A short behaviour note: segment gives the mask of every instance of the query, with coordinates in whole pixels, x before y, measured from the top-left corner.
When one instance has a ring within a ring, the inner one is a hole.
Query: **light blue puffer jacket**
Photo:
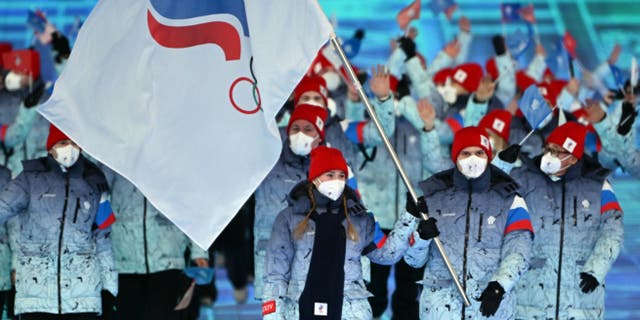
[[[512,171],[512,176],[522,183],[523,195],[528,203],[536,204],[530,208],[536,235],[533,247],[530,269],[516,286],[517,304],[517,315],[519,319],[603,319],[604,313],[605,276],[618,256],[622,245],[623,233],[622,211],[609,184],[605,179],[610,172],[585,156],[577,164],[571,167],[560,181],[553,181],[539,169],[540,157],[525,161],[523,166]],[[584,294],[580,288],[580,272],[588,273],[597,279],[600,284],[592,293]]]
[[[147,201],[146,197],[131,183],[125,178],[111,171],[105,169],[112,192],[111,203],[118,222],[113,226],[112,235],[113,248],[118,274],[145,274],[174,269],[181,270],[186,266],[184,254],[188,247],[191,251],[191,259],[201,258],[208,259],[208,253],[188,238],[183,232]]]
[[[420,184],[428,205],[430,217],[436,218],[442,244],[454,268],[458,274],[461,283],[472,305],[463,310],[463,302],[440,254],[431,240],[427,241],[421,239],[416,235],[416,243],[406,252],[405,261],[410,265],[417,268],[426,264],[424,277],[421,283],[424,287],[420,300],[420,319],[484,319],[479,310],[480,304],[477,300],[490,281],[497,281],[506,292],[496,314],[489,319],[512,319],[515,315],[515,301],[512,290],[527,268],[533,235],[526,204],[516,193],[517,185],[511,178],[491,165],[478,179],[468,180],[456,169],[440,172]]]
[[[311,202],[306,191],[310,186],[309,181],[303,181],[292,190],[289,197],[289,206],[280,212],[273,226],[273,231],[268,244],[267,259],[264,283],[263,301],[276,300],[276,312],[268,315],[264,319],[298,319],[298,301],[304,289],[310,264],[314,243],[315,223],[310,219],[306,231],[300,240],[294,240],[294,229],[305,217],[311,208]],[[374,263],[389,265],[398,261],[409,246],[408,238],[417,226],[417,219],[407,213],[400,218],[382,246],[374,238],[375,223],[373,215],[361,205],[354,191],[347,187],[343,196],[347,197],[347,205],[350,221],[359,236],[357,241],[347,240],[346,246],[344,272],[344,297],[342,319],[372,319],[370,307],[367,300],[371,295],[366,289],[363,278],[361,264],[361,256],[365,255]],[[315,211],[321,214],[326,213],[326,208],[317,207]],[[346,219],[343,223],[346,232]]]
[[[24,171],[6,186],[0,195],[0,224],[18,214],[20,228],[18,238],[15,313],[41,312],[59,314],[71,313],[102,312],[100,290],[109,290],[113,295],[117,295],[117,280],[110,238],[110,227],[101,230],[94,225],[101,198],[106,191],[106,181],[100,170],[81,156],[65,175],[55,160],[49,157],[23,162]]]

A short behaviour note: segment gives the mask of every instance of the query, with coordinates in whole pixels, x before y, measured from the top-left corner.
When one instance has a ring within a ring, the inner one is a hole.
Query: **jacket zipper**
[[[464,243],[463,260],[462,279],[463,283],[462,284],[463,290],[467,291],[466,290],[467,258],[469,237],[470,227],[470,218],[472,198],[472,187],[469,181],[468,190],[468,201],[466,210],[465,239]],[[463,303],[461,315],[461,320],[465,320],[466,307]]]
[[[80,204],[79,198],[76,198],[77,202],[76,200],[76,205],[74,214],[73,223],[75,224],[77,221],[78,212]]]
[[[573,213],[574,227],[577,227],[577,197],[574,196],[573,201]]]
[[[562,183],[562,194],[561,209],[560,232],[560,243],[558,261],[557,281],[556,302],[556,306],[555,319],[559,319],[560,297],[561,284],[562,262],[563,255],[564,235],[565,208],[565,181],[563,178]]]
[[[62,314],[62,303],[61,292],[62,288],[61,283],[61,260],[63,240],[64,227],[65,223],[67,206],[68,205],[69,185],[69,179],[68,174],[65,178],[65,195],[60,226],[60,230],[58,246],[57,269],[58,302],[58,314]]]
[[[483,217],[483,213],[480,213],[479,226],[478,237],[477,242],[481,242],[482,236]]]
[[[143,211],[143,231],[144,253],[144,257],[146,272],[148,274],[150,273],[148,257],[148,253],[147,232],[147,228],[146,224],[147,218],[147,200],[145,196],[144,198]]]

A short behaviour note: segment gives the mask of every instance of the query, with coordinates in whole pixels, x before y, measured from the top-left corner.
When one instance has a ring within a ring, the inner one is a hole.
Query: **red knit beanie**
[[[499,71],[496,63],[495,58],[491,57],[493,58],[488,59],[485,64],[485,69],[494,81],[499,78]]]
[[[479,122],[478,126],[485,129],[490,130],[501,137],[507,142],[509,142],[510,128],[512,117],[511,113],[505,110],[501,109],[497,109],[491,111],[484,116]]]
[[[456,132],[453,143],[451,149],[451,158],[454,163],[456,162],[459,154],[464,148],[473,146],[482,148],[490,160],[492,157],[492,152],[488,135],[485,129],[477,127],[466,127]]]
[[[316,76],[305,76],[300,82],[294,91],[294,103],[298,105],[300,97],[306,92],[311,91],[318,92],[322,97],[324,102],[324,106],[327,107],[328,91],[326,85],[326,81],[322,77]]]
[[[546,140],[546,143],[553,143],[558,145],[574,156],[579,159],[582,157],[584,150],[584,144],[587,130],[586,127],[576,122],[568,122],[553,130]]]
[[[339,149],[322,146],[318,146],[310,152],[310,164],[308,176],[308,180],[312,181],[321,175],[332,170],[342,170],[347,176],[348,172],[347,164],[340,150]]]
[[[478,64],[474,63],[467,63],[458,66],[452,71],[452,75],[451,77],[453,82],[457,83],[470,93],[475,92],[478,88],[481,80],[483,76],[483,71],[482,67]]]
[[[446,82],[446,80],[452,76],[452,73],[453,69],[448,68],[444,68],[437,72],[433,77],[433,83],[437,86],[444,86]]]
[[[46,146],[47,151],[51,149],[56,143],[65,140],[69,140],[69,137],[52,124],[51,123],[49,130],[49,134],[47,139]]]
[[[324,133],[325,124],[328,114],[327,110],[324,108],[308,104],[302,104],[295,107],[292,113],[288,123],[287,130],[288,135],[290,128],[294,121],[302,119],[307,121],[311,123],[319,133],[321,139],[324,140],[325,132]]]

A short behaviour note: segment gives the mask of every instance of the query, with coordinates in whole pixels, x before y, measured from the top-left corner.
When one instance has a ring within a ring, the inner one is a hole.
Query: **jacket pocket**
[[[73,222],[74,224],[77,223],[78,212],[80,207],[80,199],[78,198],[76,198],[76,205],[74,214],[73,218]]]

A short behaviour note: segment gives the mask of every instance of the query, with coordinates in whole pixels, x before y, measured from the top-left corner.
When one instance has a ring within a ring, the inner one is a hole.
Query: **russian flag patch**
[[[602,214],[610,210],[616,210],[623,211],[615,195],[611,186],[608,181],[605,181],[603,188],[601,192],[601,208],[600,213]]]
[[[525,202],[520,196],[516,196],[510,209],[504,233],[505,235],[511,232],[519,230],[524,230],[529,231],[532,233],[534,232],[530,218],[529,212]]]
[[[104,192],[101,197],[100,202],[96,216],[95,220],[95,224],[102,230],[107,228],[113,224],[116,220],[116,219],[107,196]]]

